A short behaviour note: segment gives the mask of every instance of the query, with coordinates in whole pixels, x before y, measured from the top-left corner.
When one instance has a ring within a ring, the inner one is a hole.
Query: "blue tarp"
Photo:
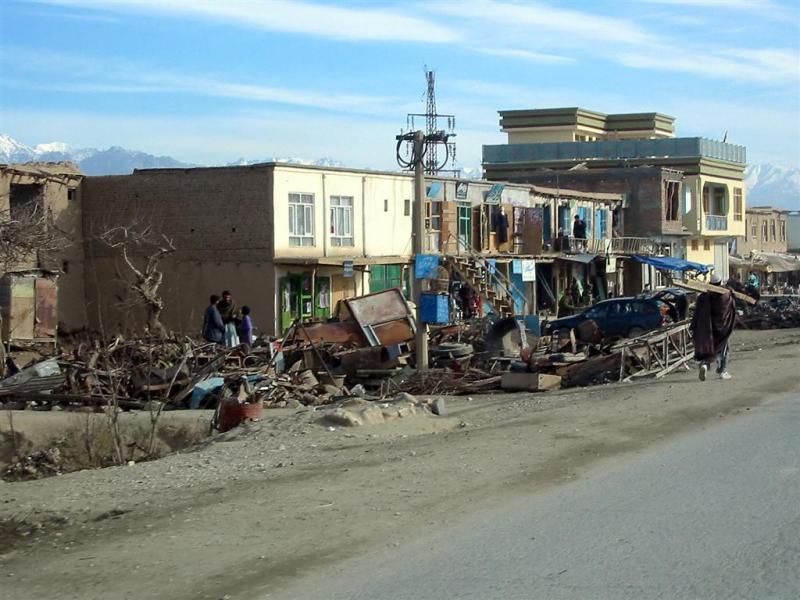
[[[672,257],[648,257],[634,254],[633,258],[642,263],[650,265],[662,270],[677,271],[696,271],[700,273],[706,273],[710,270],[708,266],[678,258]]]
[[[434,279],[438,277],[439,259],[438,255],[426,255],[420,254],[415,256],[415,279]]]

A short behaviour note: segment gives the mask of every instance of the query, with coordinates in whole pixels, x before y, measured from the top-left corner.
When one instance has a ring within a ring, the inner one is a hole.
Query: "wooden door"
[[[35,321],[34,330],[36,338],[50,338],[55,337],[57,321],[57,291],[56,282],[49,279],[41,278],[35,280]]]

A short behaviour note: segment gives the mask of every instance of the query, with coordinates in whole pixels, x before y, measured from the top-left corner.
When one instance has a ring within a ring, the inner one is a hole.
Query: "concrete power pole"
[[[423,131],[415,131],[413,136],[414,178],[414,202],[412,214],[413,228],[413,252],[415,257],[426,252],[425,243],[425,222],[426,214],[425,199],[426,195],[424,153],[425,135]],[[412,281],[414,302],[416,303],[416,324],[417,328],[415,344],[416,358],[416,365],[418,370],[427,370],[429,364],[428,341],[428,325],[422,321],[421,299],[422,295],[422,279],[417,279],[416,264],[414,264]]]

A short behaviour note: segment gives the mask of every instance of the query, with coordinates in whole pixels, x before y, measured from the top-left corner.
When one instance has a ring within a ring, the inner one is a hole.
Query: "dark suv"
[[[671,323],[669,307],[663,302],[650,298],[642,298],[624,297],[602,301],[578,314],[549,321],[545,326],[544,335],[552,335],[554,331],[561,330],[566,332],[588,320],[595,321],[605,336],[614,336],[635,337],[643,333]]]

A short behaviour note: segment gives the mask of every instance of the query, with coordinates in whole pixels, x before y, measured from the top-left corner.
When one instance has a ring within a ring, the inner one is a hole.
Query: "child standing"
[[[251,310],[248,306],[242,306],[241,313],[242,316],[240,321],[238,334],[239,334],[240,343],[251,345],[253,340],[253,329],[252,320],[250,316]]]

